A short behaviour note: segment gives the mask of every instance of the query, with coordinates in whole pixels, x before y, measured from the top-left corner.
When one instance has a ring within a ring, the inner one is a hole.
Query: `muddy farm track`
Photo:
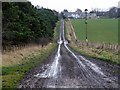
[[[67,41],[64,36],[64,20],[61,20],[60,33],[59,39],[57,43],[58,43],[58,47],[56,49],[46,61],[45,59],[45,62],[31,70],[24,78],[20,83],[19,87],[17,88],[79,88],[77,89],[84,88],[102,88],[102,90],[106,89],[107,88],[118,88],[118,76],[117,72],[118,70],[118,66],[116,65],[111,64],[107,62],[86,57],[81,55],[70,48]]]

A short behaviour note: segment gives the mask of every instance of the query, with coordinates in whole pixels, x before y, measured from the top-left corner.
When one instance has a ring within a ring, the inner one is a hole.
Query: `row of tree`
[[[57,20],[58,22],[58,16],[56,11],[53,11],[49,9],[41,8],[34,7],[30,2],[5,2],[3,3],[2,4],[2,9],[3,13],[2,18],[2,36],[2,42],[3,46],[9,45],[13,45],[27,43],[33,42],[42,43],[40,42],[44,43],[45,41],[52,40],[54,33],[54,28],[56,25]]]
[[[107,11],[103,11],[97,8],[96,8],[91,11],[90,10],[90,14],[94,13],[98,16],[100,17],[113,18],[120,18],[120,8],[116,7],[112,7]],[[78,9],[74,12],[76,13],[80,15],[80,14],[85,12],[86,11],[82,12],[82,10],[80,9]],[[65,10],[61,13],[64,14],[65,17],[65,13],[68,13],[68,10],[67,9],[63,9]]]
[[[97,9],[92,10],[90,13],[96,13],[97,16],[111,18],[119,18],[120,17],[119,14],[120,9],[119,11],[120,8],[114,7],[111,8],[107,11],[100,11]]]

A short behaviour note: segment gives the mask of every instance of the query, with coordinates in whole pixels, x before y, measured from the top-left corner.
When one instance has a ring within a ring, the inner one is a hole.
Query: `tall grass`
[[[9,54],[10,53],[11,56],[12,58],[11,58],[10,64],[7,62],[8,64],[5,64],[2,67],[0,67],[0,70],[2,68],[2,76],[0,75],[0,77],[2,77],[2,88],[6,90],[6,89],[12,89],[13,90],[13,89],[16,89],[19,83],[20,80],[23,79],[24,76],[31,69],[40,64],[46,59],[55,49],[57,45],[55,42],[58,37],[59,27],[60,26],[60,23],[58,21],[57,26],[54,31],[55,31],[54,40],[53,40],[54,41],[46,46],[45,47],[39,48],[39,46],[38,47],[36,46],[36,47],[33,46],[33,47],[30,47],[31,48],[29,52],[28,48],[25,48],[25,50],[24,49],[23,50],[20,50],[20,53],[17,53],[14,51],[14,54],[11,53],[11,52],[6,53]],[[25,51],[28,52],[26,53],[27,54],[27,53],[32,53],[31,55],[28,54],[27,57],[24,57],[24,55],[22,55],[23,57],[21,58],[20,57],[17,58],[14,55],[17,55],[20,56],[17,54],[24,53],[25,54]],[[8,59],[6,61],[8,60],[9,61],[10,58],[5,58],[3,59],[3,62],[5,59]],[[14,61],[16,61],[15,63],[11,61],[14,59]],[[32,53],[32,51],[35,51]],[[27,49],[28,51],[26,51]],[[14,59],[14,57],[16,58]],[[33,47],[35,47],[33,48]],[[31,51],[31,50],[33,50]],[[15,54],[16,53],[16,54]],[[12,59],[13,58],[13,59]],[[20,59],[19,59],[20,58]]]

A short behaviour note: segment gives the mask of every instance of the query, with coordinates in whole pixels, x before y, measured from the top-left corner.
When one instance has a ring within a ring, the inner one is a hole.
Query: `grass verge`
[[[55,49],[57,45],[55,42],[58,37],[58,35],[60,23],[58,22],[56,27],[55,30],[54,38],[53,42],[49,44],[44,48],[38,52],[34,55],[34,54],[30,56],[22,58],[22,62],[18,63],[20,64],[15,64],[8,66],[10,65],[6,65],[5,67],[5,65],[1,67],[0,68],[3,68],[1,69],[0,70],[2,70],[2,75],[0,75],[1,78],[2,76],[2,89],[12,89],[12,90],[17,88],[18,84],[20,83],[18,83],[22,78],[23,80],[24,75],[31,69],[43,62],[50,54],[51,56],[51,54]]]
[[[104,50],[102,49],[97,49],[93,47],[82,46],[78,46],[75,44],[75,40],[73,36],[75,35],[69,35],[73,33],[73,30],[72,32],[71,27],[68,20],[66,20],[65,27],[66,37],[70,42],[70,47],[74,49],[76,51],[83,55],[95,58],[99,59],[113,63],[118,64],[120,65],[120,61],[118,57],[118,52]]]
[[[41,63],[42,63],[43,59],[44,61],[46,57],[47,58],[53,51],[56,46],[55,42],[54,44],[53,42],[47,49],[42,52],[41,51],[38,55],[26,58],[24,58],[26,62],[21,63],[21,64],[8,67],[2,67],[2,80],[3,78],[2,83],[2,87],[5,88],[16,88],[18,84],[18,83],[23,77],[27,72],[28,71],[32,68],[36,66]]]

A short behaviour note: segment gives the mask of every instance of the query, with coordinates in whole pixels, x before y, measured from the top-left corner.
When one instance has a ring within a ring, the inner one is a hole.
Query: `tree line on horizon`
[[[34,43],[40,43],[38,44],[44,43],[48,41],[48,42],[52,40],[54,35],[54,27],[56,27],[56,23],[58,20],[58,12],[48,9],[42,8],[38,8],[32,5],[31,2],[3,2],[2,5],[2,13],[2,44],[4,49],[4,46],[17,45],[21,44]]]
[[[119,10],[120,8],[115,7],[111,7],[108,11],[100,11],[96,9],[92,10],[91,13],[96,13],[97,16],[105,17],[110,18],[119,18]]]
[[[90,13],[95,13],[97,16],[107,18],[120,18],[120,8],[116,7],[112,7],[107,11],[103,11],[97,8],[94,9],[89,12]],[[77,9],[76,12],[78,11],[81,12],[85,12],[80,9]],[[67,8],[66,10],[65,8],[62,13],[64,12],[68,12]]]

